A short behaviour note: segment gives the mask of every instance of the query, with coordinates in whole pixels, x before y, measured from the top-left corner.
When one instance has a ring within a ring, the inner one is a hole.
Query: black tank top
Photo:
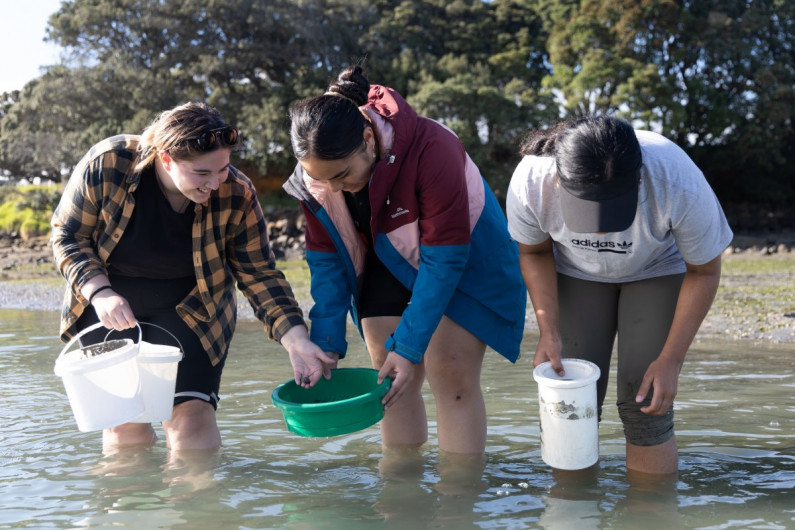
[[[155,279],[173,279],[195,276],[192,260],[192,226],[195,214],[193,203],[189,203],[187,210],[183,213],[175,212],[157,183],[154,168],[150,168],[141,173],[139,186],[134,193],[136,202],[132,215],[121,239],[109,257],[108,274]]]
[[[353,222],[359,233],[363,235],[369,247],[373,247],[373,238],[370,224],[371,216],[371,207],[369,199],[369,182],[363,189],[357,192],[343,192],[346,204],[352,216]]]

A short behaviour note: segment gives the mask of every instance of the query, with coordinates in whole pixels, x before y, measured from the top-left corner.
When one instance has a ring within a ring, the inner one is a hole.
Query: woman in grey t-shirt
[[[508,229],[519,244],[521,269],[534,307],[540,333],[533,364],[549,361],[560,374],[563,369],[561,357],[582,358],[598,364],[602,374],[596,388],[600,414],[606,391],[613,343],[618,336],[617,406],[626,437],[627,469],[650,473],[674,473],[678,468],[678,456],[673,427],[673,401],[677,391],[678,375],[688,349],[716,294],[720,277],[720,255],[733,238],[722,209],[700,170],[680,148],[655,132],[634,131],[628,123],[611,117],[590,117],[532,134],[521,148],[525,156],[514,173],[507,198]]]

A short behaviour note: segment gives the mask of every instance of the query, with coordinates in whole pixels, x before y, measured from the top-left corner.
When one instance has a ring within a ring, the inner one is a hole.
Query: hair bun
[[[329,88],[329,92],[335,92],[351,100],[358,106],[362,106],[367,103],[369,95],[370,84],[368,80],[365,76],[362,67],[358,65],[349,66],[342,70],[338,76],[336,81],[331,84]]]

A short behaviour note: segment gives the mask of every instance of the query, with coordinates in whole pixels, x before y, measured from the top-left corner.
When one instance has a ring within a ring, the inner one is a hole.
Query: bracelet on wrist
[[[88,299],[89,304],[91,304],[94,297],[100,292],[104,290],[111,289],[111,285],[105,285],[98,288],[92,292]]]

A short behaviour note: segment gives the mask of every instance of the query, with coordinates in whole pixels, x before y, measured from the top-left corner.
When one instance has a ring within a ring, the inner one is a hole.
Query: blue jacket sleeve
[[[310,291],[315,302],[309,313],[309,318],[311,322],[310,333],[310,339],[325,351],[339,354],[342,359],[345,355],[347,350],[346,331],[346,319],[351,306],[352,297],[339,256],[336,252],[311,251],[307,249],[306,258],[311,274],[311,282]]]
[[[460,245],[429,246],[420,245],[420,267],[412,291],[411,302],[404,312],[396,330],[385,343],[387,351],[393,351],[416,364],[422,360],[432,335],[438,326],[461,278],[469,256],[470,245]]]

